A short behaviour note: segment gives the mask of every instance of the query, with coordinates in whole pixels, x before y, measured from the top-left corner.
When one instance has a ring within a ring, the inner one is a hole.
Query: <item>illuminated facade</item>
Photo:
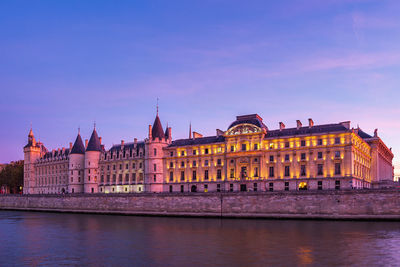
[[[224,131],[218,130],[215,136],[204,137],[196,132],[190,133],[188,139],[172,140],[170,126],[164,132],[157,112],[153,126],[149,125],[149,135],[145,140],[128,143],[122,142],[106,151],[95,129],[89,142],[84,145],[79,133],[73,146],[48,152],[42,143],[36,143],[31,129],[28,138],[28,144],[24,149],[25,156],[24,193],[38,194],[45,193],[111,193],[154,192],[209,192],[327,190],[391,187],[393,184],[393,154],[378,136],[377,129],[372,137],[358,128],[351,128],[349,122],[321,125],[315,125],[310,118],[307,127],[297,120],[297,128],[286,128],[283,123],[279,123],[279,129],[270,131],[258,114],[240,116]]]

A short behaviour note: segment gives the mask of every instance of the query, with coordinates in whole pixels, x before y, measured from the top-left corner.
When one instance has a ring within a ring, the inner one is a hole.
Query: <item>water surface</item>
[[[398,266],[400,262],[400,223],[396,222],[311,221],[283,220],[265,220],[181,218],[124,216],[5,211],[0,211],[0,266],[7,266],[134,266],[309,266]]]

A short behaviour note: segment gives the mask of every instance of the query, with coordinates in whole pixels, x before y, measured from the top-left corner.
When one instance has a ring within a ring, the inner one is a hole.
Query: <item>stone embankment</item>
[[[256,218],[287,218],[310,219],[365,219],[388,220],[400,220],[400,190],[355,190],[351,191],[315,191],[281,192],[214,193],[166,194],[106,194],[58,195],[0,195],[0,209],[18,210],[69,212],[138,215],[173,216],[231,217]]]

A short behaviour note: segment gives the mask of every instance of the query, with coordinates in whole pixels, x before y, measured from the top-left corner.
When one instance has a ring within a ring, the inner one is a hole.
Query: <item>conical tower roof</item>
[[[153,124],[152,131],[152,136],[153,140],[158,137],[160,140],[165,138],[165,136],[158,114],[157,115]]]
[[[166,127],[165,134],[165,138],[167,138],[168,140],[169,136],[168,126],[168,122]]]
[[[100,140],[96,131],[96,129],[94,129],[90,138],[88,145],[86,149],[86,151],[101,151],[101,147]]]
[[[81,137],[79,133],[78,134],[75,141],[70,153],[71,154],[84,154],[85,152],[85,148]]]

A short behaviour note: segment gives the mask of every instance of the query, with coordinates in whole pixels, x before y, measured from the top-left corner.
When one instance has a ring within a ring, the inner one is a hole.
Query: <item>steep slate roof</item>
[[[215,143],[223,142],[225,141],[225,137],[223,136],[211,136],[207,137],[204,137],[192,139],[181,139],[173,141],[168,147],[188,146],[189,145],[199,145]]]
[[[69,149],[65,149],[64,154],[62,150],[60,150],[60,154],[58,150],[56,150],[54,151],[54,155],[53,157],[53,152],[49,152],[45,153],[43,157],[41,158],[44,159],[49,159],[54,157],[63,156],[67,156],[71,153],[69,153]]]
[[[168,123],[165,131],[165,138],[169,139],[167,138],[169,138],[168,125]]]
[[[299,129],[295,128],[291,128],[279,130],[280,129],[276,130],[268,131],[265,137],[265,138],[280,137],[292,136],[308,134],[317,134],[321,133],[338,132],[345,131],[343,132],[352,131],[343,125],[339,123],[337,124],[315,125],[316,126],[308,127],[309,126],[299,128]]]
[[[364,132],[363,130],[359,129],[358,130],[358,134],[361,138],[366,139],[372,138],[372,136]]]
[[[121,144],[117,145],[113,145],[107,152],[114,152],[121,151]],[[131,143],[125,143],[124,146],[124,150],[130,150],[134,151],[134,142],[129,142]],[[136,154],[139,154],[139,149],[142,148],[144,149],[145,145],[146,144],[142,141],[138,142],[137,141]]]
[[[78,134],[75,141],[70,154],[85,154],[85,148],[81,137],[80,134]]]
[[[229,125],[228,129],[239,124],[247,123],[248,124],[252,124],[257,126],[261,128],[268,129],[266,125],[262,122],[262,118],[257,114],[251,114],[249,115],[237,116],[235,121]]]
[[[97,133],[95,129],[93,131],[87,147],[86,151],[101,151],[101,146],[99,138]]]
[[[164,139],[165,137],[165,136],[158,114],[157,115],[153,124],[152,129],[152,137],[153,141],[157,136],[160,139]]]

